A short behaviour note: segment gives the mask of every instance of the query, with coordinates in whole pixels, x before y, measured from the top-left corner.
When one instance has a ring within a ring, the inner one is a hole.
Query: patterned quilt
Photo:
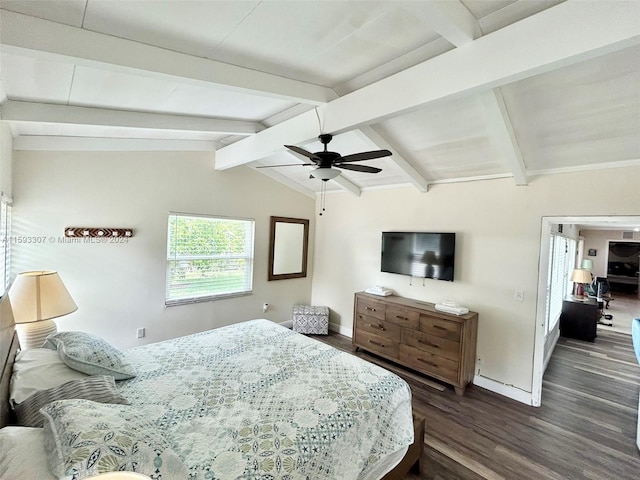
[[[235,325],[127,350],[126,356],[139,372],[135,378],[119,382],[123,395],[160,429],[188,468],[193,479],[229,480],[233,479],[262,480],[332,479],[345,480],[361,478],[384,457],[411,444],[413,440],[410,388],[402,379],[384,369],[322,343],[291,331],[268,320],[254,320]]]

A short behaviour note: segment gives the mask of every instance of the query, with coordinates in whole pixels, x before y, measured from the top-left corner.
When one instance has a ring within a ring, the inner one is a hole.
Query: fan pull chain
[[[326,181],[322,181],[321,190],[321,211],[318,216],[322,216],[324,211],[325,211],[325,199],[326,185]]]

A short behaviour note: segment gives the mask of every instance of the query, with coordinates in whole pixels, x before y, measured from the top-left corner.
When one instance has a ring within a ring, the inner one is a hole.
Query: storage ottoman
[[[296,332],[306,334],[328,334],[328,324],[329,310],[327,306],[294,305],[293,312],[293,330]]]

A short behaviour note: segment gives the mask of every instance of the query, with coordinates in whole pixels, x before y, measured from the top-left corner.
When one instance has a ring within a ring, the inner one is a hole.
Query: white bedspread
[[[123,394],[159,428],[188,467],[193,479],[288,479],[309,479],[344,480],[364,478],[385,457],[413,443],[410,388],[401,378],[379,367],[265,320],[256,320],[128,350],[125,354],[138,371],[138,377],[118,383]]]

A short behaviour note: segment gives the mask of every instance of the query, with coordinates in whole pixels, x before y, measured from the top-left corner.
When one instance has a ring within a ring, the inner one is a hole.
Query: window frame
[[[563,302],[565,297],[572,292],[573,284],[570,279],[573,270],[575,266],[575,250],[577,246],[576,240],[568,236],[552,233],[550,237],[550,248],[549,267],[547,285],[547,300],[545,316],[545,335],[549,335],[555,328],[559,321]]]
[[[225,299],[249,295],[253,294],[253,281],[255,254],[255,219],[251,218],[222,216],[217,215],[176,212],[170,211],[167,216],[166,263],[165,294],[165,303],[166,307]],[[205,254],[183,255],[178,257],[176,251],[171,249],[176,246],[172,244],[171,227],[172,217],[199,218],[215,221],[245,222],[245,241],[251,243],[245,246],[245,251],[242,255],[236,254],[231,255],[219,254]],[[200,260],[241,259],[246,260],[244,279],[244,289],[237,291],[227,291],[219,293],[210,292],[205,294],[186,296],[170,296],[172,283],[171,272],[171,263],[179,260],[183,261]]]
[[[0,297],[4,295],[10,285],[11,277],[11,215],[12,199],[6,194],[0,191],[0,278]]]

